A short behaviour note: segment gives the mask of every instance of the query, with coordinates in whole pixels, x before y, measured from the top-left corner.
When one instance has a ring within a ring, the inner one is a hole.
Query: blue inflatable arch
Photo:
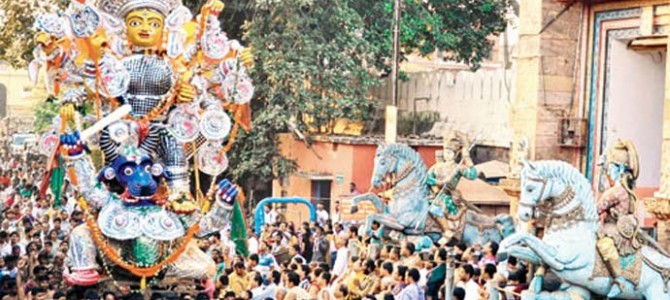
[[[313,204],[308,200],[304,198],[296,197],[288,197],[278,198],[273,197],[269,198],[266,198],[259,202],[256,207],[255,212],[254,218],[255,230],[256,234],[260,235],[262,226],[265,224],[264,213],[264,207],[269,204],[277,203],[282,204],[303,204],[309,207],[310,215],[310,221],[316,221],[316,210]]]

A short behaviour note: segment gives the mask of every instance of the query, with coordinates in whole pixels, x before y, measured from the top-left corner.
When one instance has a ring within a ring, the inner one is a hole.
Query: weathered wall
[[[35,87],[30,81],[28,75],[27,70],[18,70],[12,69],[4,65],[0,64],[0,84],[3,84],[7,89],[7,116],[12,117],[32,117],[34,113],[34,108],[39,104],[40,100],[44,100],[47,95],[39,91],[39,88]],[[44,88],[43,84],[40,88]]]
[[[581,71],[578,67],[579,61],[578,56],[581,13],[582,9],[581,4],[575,4],[558,18],[540,34],[540,46],[538,99],[537,124],[535,159],[558,159],[576,163],[578,149],[570,148],[560,148],[558,142],[559,119],[563,117],[575,117],[575,113],[579,113],[576,91],[578,82],[575,77]],[[549,21],[554,19],[565,5],[552,0],[543,0],[542,5],[542,23],[544,27]]]
[[[513,71],[505,70],[501,67],[490,67],[475,72],[458,65],[452,67],[423,72],[408,74],[409,80],[400,84],[399,89],[399,101],[398,106],[400,114],[414,112],[439,112],[441,118],[444,123],[442,128],[460,130],[475,134],[481,133],[482,139],[481,144],[490,146],[509,147],[511,140],[511,133],[508,120],[508,108],[513,92]],[[383,85],[372,90],[373,95],[378,98],[390,103],[392,84],[388,78]],[[435,130],[434,135],[442,136],[442,130]]]

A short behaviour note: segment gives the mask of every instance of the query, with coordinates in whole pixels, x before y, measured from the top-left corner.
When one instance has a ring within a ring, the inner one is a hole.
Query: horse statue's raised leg
[[[559,261],[556,257],[558,253],[557,249],[543,242],[543,241],[536,237],[527,233],[516,233],[502,241],[500,245],[499,257],[504,258],[508,256],[528,256],[531,254],[526,249],[530,250],[543,262],[547,265],[557,270],[563,270],[565,267],[565,262]],[[524,244],[529,248],[519,247],[519,244]]]
[[[372,193],[368,193],[353,197],[352,200],[351,213],[357,213],[358,211],[358,204],[363,201],[367,201],[371,202],[374,206],[377,213],[381,213],[384,212],[384,205],[382,201],[376,194]]]
[[[368,201],[372,203],[375,208],[376,214],[370,215],[367,218],[365,230],[366,234],[370,235],[372,231],[372,222],[377,221],[380,225],[384,226],[388,223],[392,225],[394,223],[383,218],[388,216],[381,215],[384,211],[384,205],[380,198],[375,194],[371,193],[367,193],[362,195],[356,196],[352,199],[352,205],[350,211],[353,215],[359,211],[358,204],[363,201]],[[379,216],[379,220],[371,218],[376,215]],[[382,222],[381,219],[385,219]]]

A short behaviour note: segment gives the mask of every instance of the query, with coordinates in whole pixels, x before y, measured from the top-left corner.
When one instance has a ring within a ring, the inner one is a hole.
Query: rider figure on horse
[[[598,237],[597,248],[610,274],[615,281],[607,297],[613,298],[620,294],[624,280],[620,260],[620,256],[627,256],[635,253],[641,246],[638,235],[639,224],[636,214],[637,196],[632,192],[639,174],[639,165],[637,152],[632,142],[628,140],[618,140],[614,146],[601,158],[602,174],[605,178],[607,185],[599,199],[597,208],[601,224],[597,233]]]
[[[470,146],[470,142],[466,134],[456,131],[451,134],[445,135],[443,145],[443,153],[442,160],[433,165],[428,172],[426,183],[430,186],[432,194],[432,201],[429,213],[439,224],[443,232],[443,238],[448,242],[453,236],[459,224],[451,224],[448,220],[447,216],[454,216],[458,215],[460,208],[466,205],[460,193],[456,188],[459,182],[462,177],[472,180],[477,178],[478,173],[473,164],[469,154]],[[453,219],[461,219],[457,217]]]

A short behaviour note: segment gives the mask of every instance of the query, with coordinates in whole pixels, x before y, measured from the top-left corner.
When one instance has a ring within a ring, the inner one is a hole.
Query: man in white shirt
[[[252,289],[252,300],[263,300],[274,297],[276,291],[281,279],[281,275],[278,271],[274,270],[268,273],[268,280],[269,284],[265,286],[259,287],[261,288]]]
[[[461,278],[462,287],[466,292],[465,296],[465,300],[480,300],[480,292],[479,294],[480,286],[474,281],[475,274],[474,269],[471,265],[467,264],[462,267],[462,280]]]
[[[234,242],[231,238],[231,230],[230,228],[226,228],[223,232],[224,233],[221,237],[221,243],[223,251],[228,250],[228,254],[230,258],[235,257],[236,253],[236,246]]]
[[[341,208],[340,201],[335,201],[335,205],[333,215],[332,213],[331,219],[333,224],[337,223],[341,221]]]
[[[276,224],[278,220],[278,213],[275,208],[275,207],[270,204],[264,207],[265,216],[265,224]]]
[[[19,233],[15,231],[9,235],[9,238],[10,242],[6,244],[3,248],[1,252],[2,256],[5,256],[12,255],[12,250],[14,246],[19,246],[21,255],[25,255],[25,248],[21,242],[20,241]]]
[[[248,230],[248,235],[247,233],[248,238],[247,245],[249,253],[250,254],[257,254],[258,252],[259,243],[257,238],[255,234],[252,230]]]
[[[329,215],[327,211],[325,209],[323,204],[322,203],[318,203],[317,206],[317,212],[316,210],[317,217],[317,221],[320,226],[325,226],[329,219]]]
[[[347,268],[348,260],[348,256],[349,252],[346,246],[346,239],[341,238],[337,237],[336,244],[337,250],[336,257],[333,268],[332,273],[335,277],[340,277],[346,272]]]

